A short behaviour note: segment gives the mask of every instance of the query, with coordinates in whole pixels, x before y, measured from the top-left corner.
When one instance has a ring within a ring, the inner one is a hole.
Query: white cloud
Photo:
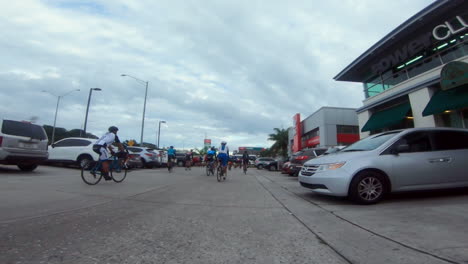
[[[118,125],[122,139],[139,139],[145,86],[130,78],[119,77],[123,72],[149,82],[145,127],[145,141],[156,142],[158,121],[166,119],[167,125],[161,128],[161,145],[194,147],[202,145],[205,134],[217,145],[222,138],[228,140],[232,148],[242,145],[255,146],[268,146],[273,143],[266,140],[275,127],[290,127],[292,115],[298,112],[305,116],[324,106],[360,107],[363,97],[361,84],[333,82],[332,77],[388,32],[431,2],[427,0],[409,1],[296,1],[292,2],[276,1],[159,1],[99,0],[95,1],[29,0],[7,2],[3,0],[0,16],[2,35],[0,42],[0,54],[3,62],[0,66],[0,109],[4,117],[24,120],[34,115],[39,117],[38,123],[52,124],[57,99],[39,91],[46,90],[59,95],[78,88],[82,90],[62,98],[56,125],[71,129],[82,127],[90,87],[102,87],[102,92],[94,92],[88,119],[88,131],[101,135],[109,125]],[[385,15],[388,8],[400,11],[391,16]]]

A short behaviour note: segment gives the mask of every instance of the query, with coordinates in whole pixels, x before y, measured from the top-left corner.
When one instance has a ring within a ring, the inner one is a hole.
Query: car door
[[[438,163],[441,170],[440,172],[449,183],[460,183],[460,187],[468,183],[468,132],[458,131],[451,131],[437,131],[433,133],[434,151],[437,155],[433,162]]]
[[[432,147],[430,133],[429,131],[417,131],[405,135],[391,147],[395,148],[399,145],[407,144],[409,148],[406,152],[399,153],[395,155],[391,155],[387,156],[388,163],[385,165],[389,167],[390,175],[390,179],[392,182],[394,190],[413,190],[430,188],[430,185],[444,183],[447,181],[446,177],[441,173],[442,169],[441,163],[433,161],[440,157],[439,153],[435,152]]]
[[[81,154],[89,154],[92,156],[94,156],[93,159],[97,158],[93,151],[92,150],[92,141],[85,139],[74,139],[71,143],[69,148],[66,154],[67,159],[74,161],[76,161]]]
[[[61,161],[66,160],[65,156],[66,158],[67,149],[72,143],[72,139],[64,139],[52,144],[52,149],[49,149],[49,160]]]

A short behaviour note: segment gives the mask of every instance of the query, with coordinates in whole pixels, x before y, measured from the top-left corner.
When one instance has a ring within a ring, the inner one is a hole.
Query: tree
[[[289,130],[285,129],[274,128],[275,133],[269,134],[269,136],[268,140],[275,141],[273,145],[272,145],[270,149],[271,153],[274,153],[283,157],[287,157],[288,139],[288,131]]]

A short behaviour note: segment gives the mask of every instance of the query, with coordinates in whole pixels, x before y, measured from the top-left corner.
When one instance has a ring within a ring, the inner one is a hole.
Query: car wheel
[[[355,202],[362,204],[374,204],[378,202],[382,199],[385,194],[386,190],[386,183],[384,177],[380,174],[376,172],[371,171],[367,171],[358,174],[352,181],[350,187],[349,193],[349,197]]]
[[[80,168],[84,168],[86,169],[90,168],[93,161],[92,157],[91,157],[87,155],[82,155],[84,156],[80,156],[77,161]]]
[[[142,168],[147,168],[147,164],[145,160],[142,158],[141,157]]]
[[[264,168],[264,165],[260,164],[258,166],[257,164],[257,169],[261,169],[260,170]]]
[[[17,165],[20,170],[29,172],[32,171],[37,168],[38,165],[36,164],[19,164]]]

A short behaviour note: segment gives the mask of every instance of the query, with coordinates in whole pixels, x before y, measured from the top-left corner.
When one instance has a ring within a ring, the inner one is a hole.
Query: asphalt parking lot
[[[11,166],[0,166],[0,238],[0,263],[220,263],[468,263],[468,193],[467,189],[394,195],[378,204],[369,206],[356,205],[345,199],[316,195],[299,185],[296,178],[265,170],[249,169],[246,176],[238,169],[231,170],[227,182],[217,183],[213,176],[207,177],[202,168],[193,168],[190,172],[178,167],[171,175],[164,169],[144,169],[132,171],[124,183],[102,182],[95,186],[87,186],[81,181],[78,169],[42,166],[32,173],[24,173]]]

